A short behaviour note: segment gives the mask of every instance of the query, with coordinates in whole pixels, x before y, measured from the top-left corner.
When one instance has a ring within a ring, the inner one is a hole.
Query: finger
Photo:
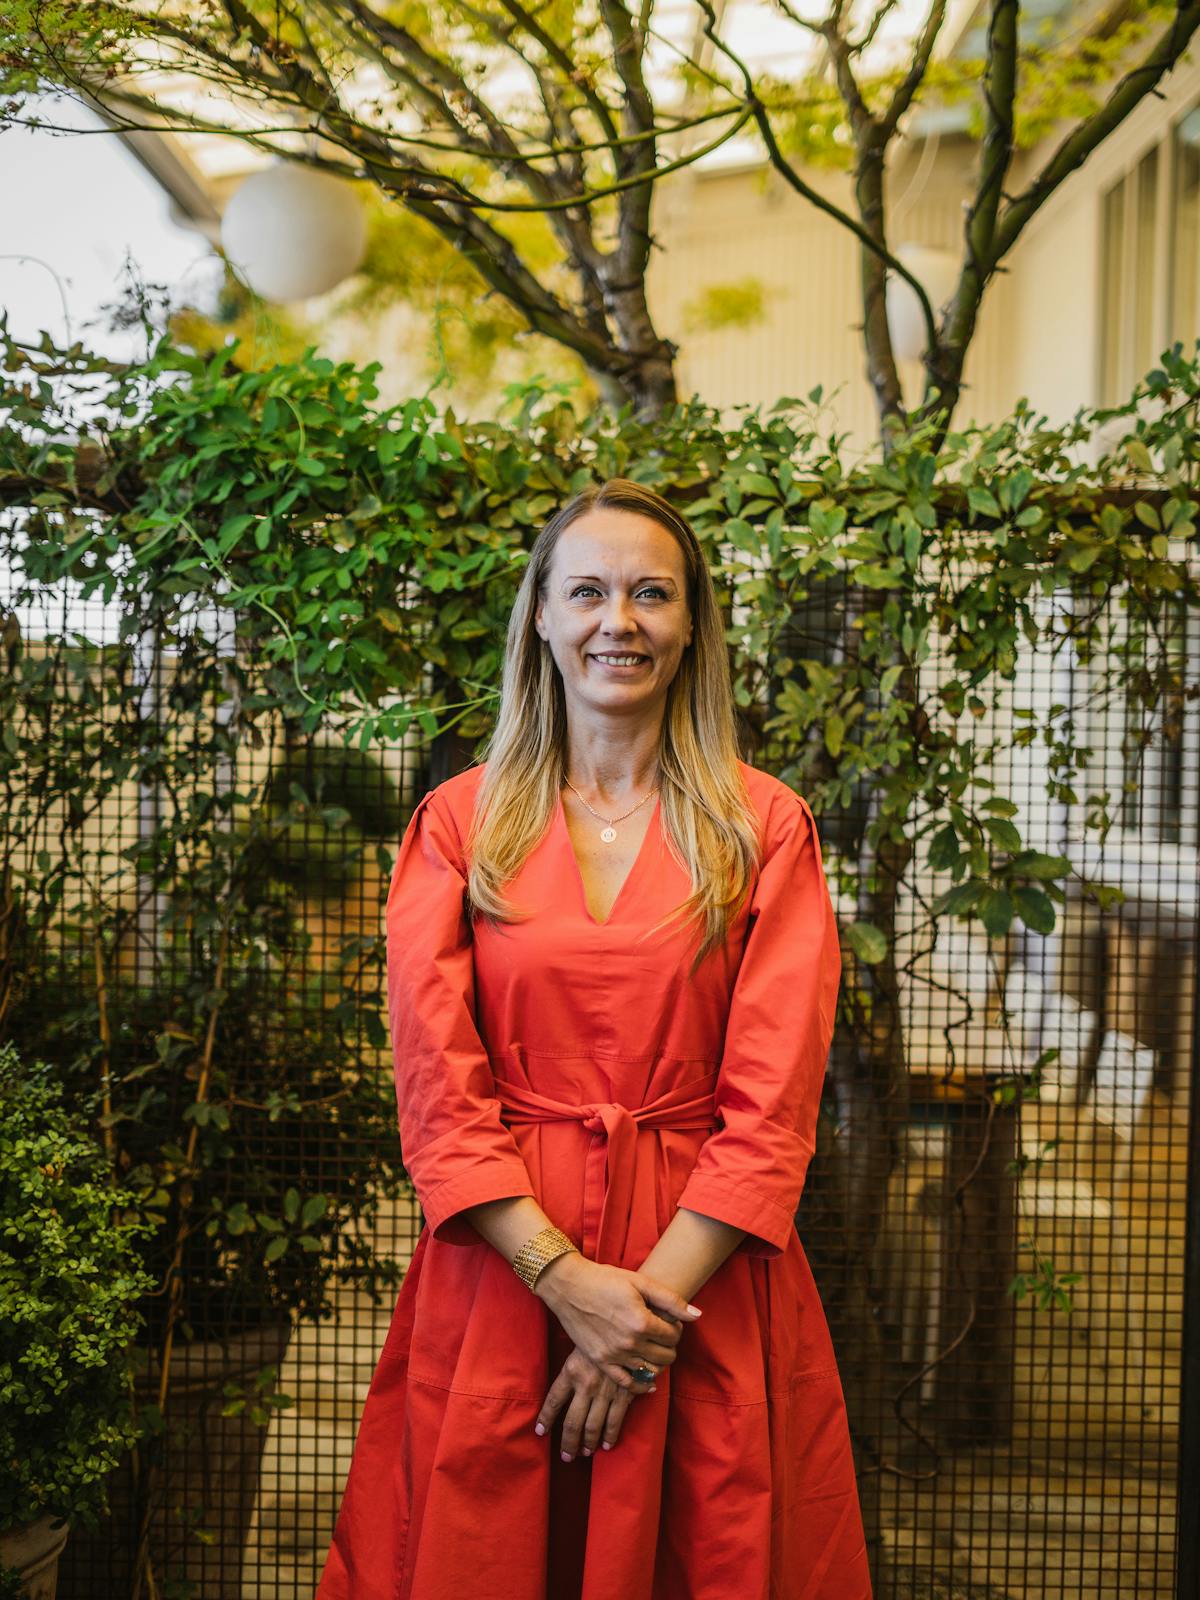
[[[611,1399],[616,1399],[606,1384],[602,1389],[597,1391],[592,1398],[583,1429],[581,1444],[581,1451],[584,1457],[590,1456],[599,1448]]]
[[[669,1321],[661,1317],[644,1303],[635,1313],[631,1323],[631,1343],[648,1340],[672,1348],[678,1345],[682,1336],[684,1325],[677,1321]]]
[[[549,1389],[535,1420],[535,1432],[539,1434],[548,1433],[558,1412],[573,1392],[573,1386],[564,1373],[560,1372]]]
[[[607,1450],[613,1448],[618,1441],[624,1419],[632,1402],[632,1397],[622,1393],[613,1397],[609,1404],[601,1441],[601,1448]]]
[[[644,1338],[635,1342],[632,1347],[630,1365],[639,1363],[656,1366],[662,1368],[675,1362],[678,1357],[678,1349],[674,1346],[666,1346],[650,1338]]]
[[[572,1460],[579,1452],[583,1429],[591,1403],[591,1394],[577,1388],[574,1393],[563,1419],[561,1442],[561,1453],[564,1460]]]
[[[642,1363],[635,1358],[631,1363],[633,1370],[629,1372],[631,1383],[629,1392],[632,1398],[639,1394],[653,1391],[658,1373],[653,1364]]]
[[[598,1369],[606,1376],[610,1377],[622,1391],[632,1398],[653,1388],[657,1373],[653,1373],[650,1379],[643,1382],[636,1379],[624,1364],[598,1363]],[[635,1367],[638,1363],[632,1359],[630,1365]]]
[[[679,1294],[644,1273],[637,1272],[633,1274],[636,1285],[647,1303],[656,1310],[667,1312],[685,1322],[694,1322],[703,1313],[700,1308],[688,1302]]]
[[[617,1363],[605,1362],[597,1362],[598,1369],[608,1377],[623,1391],[632,1392],[639,1390],[641,1386],[636,1383],[631,1374],[625,1366]]]

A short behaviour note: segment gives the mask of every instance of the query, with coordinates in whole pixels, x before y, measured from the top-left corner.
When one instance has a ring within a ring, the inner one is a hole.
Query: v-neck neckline
[[[557,802],[556,815],[572,866],[581,904],[585,917],[597,928],[605,928],[613,922],[631,883],[638,871],[648,850],[651,837],[657,827],[660,809],[661,789],[656,794],[653,810],[638,851],[613,901],[606,919],[599,921],[593,916],[588,906],[586,888],[567,823],[562,793],[560,788]]]

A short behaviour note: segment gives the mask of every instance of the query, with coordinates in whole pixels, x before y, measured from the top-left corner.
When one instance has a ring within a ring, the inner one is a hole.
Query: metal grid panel
[[[1050,936],[1016,933],[1002,944],[927,917],[931,883],[914,869],[901,920],[907,1103],[886,1139],[847,1089],[848,1075],[830,1074],[821,1145],[798,1218],[836,1339],[856,1441],[879,1598],[924,1595],[1054,1600],[1173,1594],[1188,1133],[1193,1081],[1200,729],[1194,701],[1200,646],[1194,619],[1168,612],[1146,648],[1174,652],[1180,692],[1148,717],[1136,717],[1106,683],[1102,665],[1031,651],[986,729],[1000,749],[996,769],[1033,842],[1070,856],[1081,875],[1127,896],[1108,908],[1076,893]],[[191,1435],[163,1461],[164,1514],[148,1525],[161,1595],[219,1600],[308,1600],[327,1546],[366,1388],[387,1327],[393,1293],[376,1300],[352,1283],[335,1286],[327,1320],[244,1329],[218,1363],[213,1345],[180,1357],[196,1388],[176,1403]],[[346,997],[338,960],[345,938],[376,935],[397,833],[423,787],[445,775],[423,751],[382,752],[375,800],[385,833],[339,887],[344,838],[307,816],[281,839],[276,869],[306,934],[277,978],[303,999],[285,1026],[300,1029]],[[61,1600],[128,1593],[137,1508],[124,1480],[113,1485],[117,1515],[101,1535],[73,1534],[61,1564]],[[137,891],[137,871],[118,852],[145,835],[164,799],[161,791],[116,783],[101,813],[72,837],[83,855],[116,871],[105,892]],[[1022,712],[1092,748],[1087,794],[1106,793],[1114,824],[1103,843],[1084,825],[1089,809],[1051,796],[1054,743],[1018,741]],[[115,648],[113,619],[47,595],[18,597],[25,637],[55,639],[69,628]],[[280,1389],[294,1400],[265,1426],[221,1416],[220,1387],[278,1359]],[[853,603],[832,589],[816,594],[783,647],[799,656],[841,649]],[[216,790],[320,758],[276,729],[260,749],[202,769]],[[166,958],[164,897],[154,893],[137,904],[119,966],[151,982]],[[318,1183],[352,1184],[346,1147],[320,1136],[306,1154],[303,1129],[272,1148]],[[416,1202],[400,1193],[371,1222],[375,1249],[404,1266],[420,1228]],[[170,661],[143,641],[128,648],[129,694],[164,706]],[[871,799],[865,791],[845,814],[819,818],[827,866],[852,847]],[[41,1052],[80,1049],[49,1010],[22,1017],[18,1041]],[[348,1019],[355,1070],[390,1077],[386,1050],[366,1046],[361,1018]],[[1038,1091],[1007,1098],[997,1089],[1051,1048]],[[196,740],[223,714],[216,696],[188,722]],[[79,957],[79,929],[64,917],[51,942]],[[102,699],[96,704],[96,745],[122,707]],[[867,1240],[850,1237],[847,1219],[874,1218]],[[45,843],[7,830],[7,853]],[[356,991],[378,1013],[378,987]]]

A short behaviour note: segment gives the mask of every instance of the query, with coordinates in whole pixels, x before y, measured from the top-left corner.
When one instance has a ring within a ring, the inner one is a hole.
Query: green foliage
[[[375,1297],[399,1280],[396,1263],[378,1255],[354,1225],[371,1223],[380,1197],[401,1192],[402,1169],[394,1149],[395,1099],[391,1078],[350,1047],[346,1012],[327,1005],[316,986],[285,992],[262,948],[287,922],[271,922],[265,904],[233,925],[228,970],[219,991],[195,928],[176,956],[162,951],[163,971],[181,973],[186,951],[195,965],[173,985],[137,986],[113,976],[102,998],[88,969],[46,954],[38,972],[26,973],[8,1027],[19,1044],[52,1062],[69,1101],[112,1137],[131,1206],[148,1226],[138,1250],[158,1292],[143,1307],[148,1341],[165,1336],[172,1257],[180,1249],[177,1320],[183,1338],[211,1337],[229,1328],[295,1315],[317,1320],[330,1314],[330,1282],[350,1280]],[[215,1040],[205,1072],[202,1046],[215,1007]]]
[[[0,680],[0,763],[13,868],[12,1021],[117,1138],[144,1211],[162,1222],[152,1266],[165,1279],[182,1237],[181,1327],[206,1326],[211,1301],[264,1315],[290,1307],[321,1316],[330,1273],[377,1285],[383,1272],[349,1227],[398,1176],[386,1158],[392,1089],[347,1036],[385,1047],[378,931],[352,933],[335,956],[340,991],[331,1007],[286,986],[308,942],[295,905],[300,893],[342,891],[360,865],[388,874],[398,821],[392,797],[373,810],[362,798],[382,778],[374,757],[413,733],[485,736],[498,695],[506,625],[531,542],[547,517],[581,486],[618,474],[650,484],[688,515],[716,577],[745,752],[812,803],[847,915],[842,1019],[880,1086],[904,1073],[898,904],[906,893],[935,926],[954,917],[992,941],[1053,930],[1072,866],[1040,845],[1005,786],[1011,749],[1041,745],[1054,799],[1074,807],[1102,841],[1122,799],[1089,785],[1087,730],[1064,706],[1029,703],[1018,669],[1028,651],[1045,663],[1069,648],[1130,722],[1147,724],[1190,692],[1183,658],[1161,640],[1200,599],[1192,570],[1200,447],[1200,365],[1174,346],[1125,405],[1054,426],[1022,402],[999,424],[895,436],[885,460],[846,461],[817,389],[728,423],[694,400],[649,423],[603,409],[577,415],[563,386],[540,380],[510,388],[503,417],[466,422],[422,399],[378,407],[376,370],[305,357],[264,371],[243,371],[229,350],[202,360],[162,340],[144,364],[116,371],[80,350],[7,348],[12,379],[0,398],[0,486],[14,511],[0,538],[30,598],[66,580],[120,605],[121,638],[103,649],[75,636],[26,647],[11,617],[3,635],[12,670]],[[134,920],[114,887],[131,868],[167,905],[166,984],[140,993],[111,976]],[[155,785],[171,801],[153,826],[100,871],[87,825],[132,782]],[[68,974],[69,1005],[53,1009],[23,954],[65,921],[108,975],[101,987],[83,963]],[[149,630],[174,647],[176,668],[157,714],[144,713],[134,647]],[[1008,1074],[993,1095],[1007,1109],[1037,1092],[1037,1070]],[[339,1140],[339,1191],[305,1153]],[[1038,1304],[1059,1305],[1061,1286],[1041,1275]],[[1106,904],[1120,891],[1081,881],[1072,886]],[[1101,449],[1097,427],[1123,422],[1125,435]],[[74,385],[90,390],[86,423],[70,400]],[[226,1396],[268,1414],[268,1395]]]
[[[271,875],[313,893],[345,895],[351,886],[368,841],[385,843],[401,836],[405,820],[403,809],[376,757],[371,752],[312,744],[304,748],[293,747],[272,770],[263,796],[270,816],[280,825],[272,829],[263,850]]]
[[[104,1153],[78,1119],[68,1114],[52,1070],[40,1060],[23,1067],[13,1046],[0,1046],[0,1462],[0,1529],[11,1529],[49,1513],[92,1520],[104,1504],[104,1477],[137,1438],[127,1394],[125,1353],[140,1325],[135,1305],[153,1282],[138,1261],[141,1238],[150,1230],[129,1190],[113,1186]]]
[[[1001,750],[1040,740],[1049,752],[1053,797],[1074,803],[1088,754],[1059,708],[1048,720],[1016,700],[1012,733],[989,733],[1026,645],[1056,655],[1067,643],[1096,669],[1101,689],[1147,715],[1179,691],[1179,660],[1146,649],[1164,605],[1193,606],[1198,592],[1186,558],[1195,536],[1199,368],[1175,345],[1123,407],[1087,413],[1055,428],[1021,401],[1006,421],[936,436],[922,428],[894,441],[886,462],[845,463],[837,435],[823,435],[822,391],[750,412],[732,429],[696,400],[649,424],[601,409],[579,418],[557,384],[512,386],[508,420],[463,422],[422,400],[377,410],[374,366],[359,370],[314,356],[261,373],[187,356],[162,341],[145,365],[113,374],[80,351],[46,355],[105,389],[107,463],[91,495],[110,496],[103,516],[80,504],[71,412],[29,352],[9,346],[10,367],[30,362],[34,376],[0,399],[11,423],[0,446],[0,476],[27,487],[26,548],[13,552],[33,588],[72,577],[86,594],[118,598],[132,630],[150,623],[203,639],[202,608],[216,591],[237,625],[238,713],[230,735],[254,738],[273,715],[304,731],[335,728],[363,752],[420,731],[484,735],[498,691],[505,625],[530,541],[549,513],[582,484],[619,473],[650,484],[686,511],[720,580],[735,693],[755,757],[861,835],[868,865],[857,892],[873,893],[871,859],[895,838],[944,880],[932,913],[977,921],[997,940],[1018,924],[1041,934],[1053,928],[1068,862],[1028,847],[1021,820],[991,774]],[[888,930],[869,917],[849,941],[864,964],[878,965]],[[1114,818],[1104,792],[1084,795],[1089,824],[1102,838]],[[1126,437],[1103,452],[1091,443],[1097,425],[1128,417]],[[305,805],[283,771],[270,793]],[[1069,635],[1051,601],[1058,595],[1075,607]],[[335,799],[323,823],[340,827]]]
[[[1082,1280],[1083,1275],[1077,1272],[1059,1271],[1050,1260],[1038,1256],[1034,1272],[1017,1274],[1011,1281],[1007,1291],[1014,1300],[1031,1299],[1039,1310],[1069,1313],[1075,1309],[1072,1291],[1075,1284]],[[1032,1248],[1031,1242],[1026,1240],[1026,1248]]]
[[[249,1385],[228,1382],[223,1387],[224,1402],[220,1410],[223,1417],[231,1417],[246,1414],[259,1426],[267,1426],[274,1412],[294,1406],[294,1398],[279,1391],[276,1387],[279,1374],[277,1364],[270,1364],[258,1371]]]

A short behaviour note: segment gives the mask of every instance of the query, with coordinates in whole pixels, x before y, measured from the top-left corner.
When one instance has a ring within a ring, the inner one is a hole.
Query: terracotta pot
[[[68,1523],[47,1515],[31,1524],[0,1534],[0,1564],[16,1569],[20,1575],[29,1600],[55,1600],[59,1557],[70,1531]]]
[[[202,1340],[177,1344],[172,1357],[169,1408],[171,1438],[157,1444],[157,1483],[148,1545],[160,1591],[166,1580],[182,1581],[206,1600],[241,1600],[241,1571],[243,1547],[256,1500],[261,1457],[268,1431],[245,1416],[221,1417],[224,1383],[245,1383],[258,1368],[282,1361],[292,1329],[289,1322],[250,1329],[224,1341]],[[138,1488],[129,1459],[108,1480],[110,1518],[95,1531],[76,1528],[64,1561],[60,1600],[93,1600],[101,1593],[111,1600],[130,1595],[139,1521]],[[205,1544],[190,1531],[188,1518],[199,1511],[213,1542]],[[150,1400],[158,1390],[153,1372],[137,1379],[139,1399]]]

